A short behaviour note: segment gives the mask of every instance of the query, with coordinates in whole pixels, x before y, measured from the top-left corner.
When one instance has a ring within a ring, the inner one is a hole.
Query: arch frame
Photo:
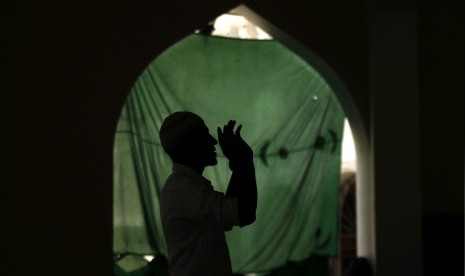
[[[357,204],[357,255],[369,259],[373,265],[376,263],[375,211],[375,196],[373,176],[372,156],[372,152],[367,128],[364,124],[361,114],[349,90],[343,81],[331,67],[313,51],[253,11],[245,5],[240,5],[230,11],[231,13],[243,16],[248,20],[272,36],[274,40],[278,41],[299,56],[317,70],[332,88],[345,112],[350,124],[354,138],[357,160],[357,169],[356,178],[357,188],[356,192]]]

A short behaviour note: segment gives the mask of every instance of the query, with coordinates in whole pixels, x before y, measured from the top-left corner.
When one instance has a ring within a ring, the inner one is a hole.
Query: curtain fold
[[[161,188],[171,171],[171,162],[160,146],[158,131],[164,118],[174,111],[185,110],[199,114],[204,119],[212,134],[216,137],[216,128],[223,125],[231,118],[243,125],[242,135],[254,151],[259,196],[256,223],[244,228],[235,228],[226,234],[234,272],[252,272],[269,271],[287,263],[305,260],[311,255],[336,256],[338,241],[338,194],[340,167],[340,155],[344,113],[332,89],[316,70],[277,41],[241,40],[193,34],[180,41],[163,53],[150,64],[136,82],[121,113],[115,137],[114,156],[114,253],[166,254],[158,202]],[[218,165],[205,169],[204,176],[210,179],[216,190],[225,192],[230,175],[226,159],[218,153]]]

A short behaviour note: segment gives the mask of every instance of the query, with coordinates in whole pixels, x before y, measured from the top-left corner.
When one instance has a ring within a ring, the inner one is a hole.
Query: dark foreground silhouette
[[[211,135],[202,118],[192,112],[175,112],[165,119],[160,129],[160,140],[164,150],[170,157],[173,162],[173,171],[166,181],[161,193],[160,203],[160,212],[168,252],[169,266],[169,272],[171,276],[185,275],[232,275],[230,258],[224,232],[230,230],[235,226],[243,227],[254,222],[257,203],[257,192],[252,150],[241,136],[241,124],[234,130],[236,122],[231,119],[223,128],[217,127],[218,141]],[[201,176],[206,166],[213,166],[217,164],[215,145],[219,143],[224,155],[228,160],[232,173],[226,193],[215,191],[209,180]]]

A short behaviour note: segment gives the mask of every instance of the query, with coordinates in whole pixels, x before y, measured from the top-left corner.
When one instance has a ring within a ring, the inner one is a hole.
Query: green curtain
[[[171,171],[171,162],[160,146],[158,131],[163,119],[172,112],[180,110],[192,111],[203,117],[212,134],[216,137],[216,127],[224,125],[229,119],[234,119],[243,124],[242,135],[254,151],[259,196],[256,223],[242,229],[237,227],[226,234],[234,271],[239,273],[267,271],[283,266],[287,263],[305,260],[311,255],[336,256],[338,241],[338,196],[341,142],[344,116],[344,112],[330,86],[314,68],[277,41],[242,40],[193,34],[175,44],[150,63],[136,82],[123,108],[116,132],[114,150],[114,253],[160,254],[166,256],[166,250],[159,212],[159,196],[165,180]],[[217,166],[207,168],[204,173],[217,190],[225,192],[230,175],[226,159],[219,154]]]

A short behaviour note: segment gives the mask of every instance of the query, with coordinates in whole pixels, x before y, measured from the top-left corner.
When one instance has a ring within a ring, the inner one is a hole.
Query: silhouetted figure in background
[[[252,150],[240,136],[241,125],[234,131],[235,121],[230,121],[222,129],[218,127],[218,139],[224,155],[229,160],[229,164],[232,174],[226,194],[214,190],[210,182],[202,176],[203,171],[206,166],[213,166],[217,164],[215,149],[217,141],[210,133],[203,120],[196,114],[189,112],[175,112],[165,119],[160,129],[160,140],[165,151],[173,161],[173,170],[162,189],[160,210],[163,228],[168,251],[170,276],[186,275],[219,276],[232,275],[230,258],[224,232],[230,230],[235,226],[243,227],[254,222],[257,203],[257,192]]]

